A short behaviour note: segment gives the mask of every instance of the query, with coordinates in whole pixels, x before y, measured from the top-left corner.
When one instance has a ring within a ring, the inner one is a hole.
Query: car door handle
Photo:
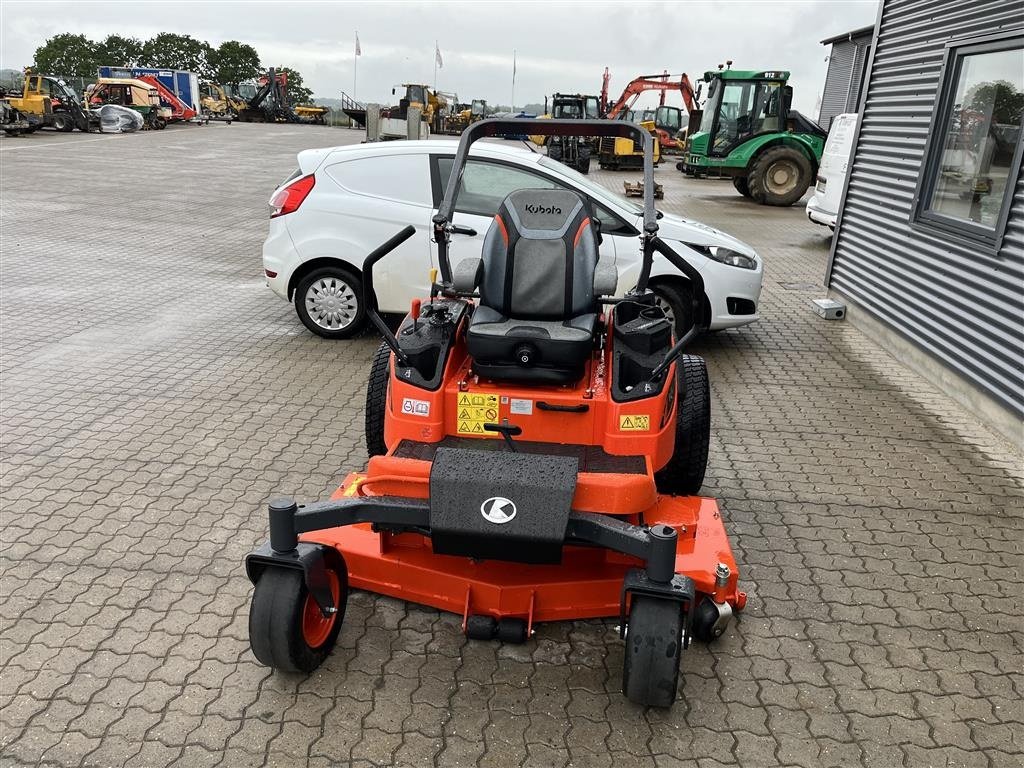
[[[455,234],[466,235],[472,237],[476,236],[478,234],[476,229],[470,227],[458,225],[451,225],[450,231]]]

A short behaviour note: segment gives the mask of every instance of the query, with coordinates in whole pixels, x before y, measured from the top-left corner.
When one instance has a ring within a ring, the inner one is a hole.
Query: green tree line
[[[216,47],[188,35],[161,33],[145,41],[113,34],[100,41],[93,41],[80,34],[64,33],[49,38],[35,51],[33,69],[50,75],[90,78],[95,77],[98,66],[137,67],[154,67],[194,72],[202,79],[233,86],[243,82],[256,79],[266,72],[254,47],[238,41],[227,41]],[[294,104],[311,102],[312,91],[304,86],[301,74],[292,68],[276,67],[280,71],[287,71],[289,100]]]

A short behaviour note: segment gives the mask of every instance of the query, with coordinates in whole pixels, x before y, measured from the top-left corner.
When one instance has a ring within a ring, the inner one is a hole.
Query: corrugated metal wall
[[[1024,418],[1024,217],[1024,181],[1018,168],[1016,190],[1003,243],[996,256],[946,236],[910,226],[911,211],[938,89],[945,45],[950,38],[989,33],[1024,25],[1024,4],[1005,0],[884,0],[861,124],[839,228],[834,240],[828,284]]]
[[[852,67],[849,91],[847,97],[844,111],[850,113],[858,111],[863,77],[866,73],[866,67],[871,48],[870,44],[857,45]]]
[[[850,88],[857,47],[852,41],[838,41],[832,44],[824,90],[818,118],[818,124],[827,130],[833,117],[845,112]]]

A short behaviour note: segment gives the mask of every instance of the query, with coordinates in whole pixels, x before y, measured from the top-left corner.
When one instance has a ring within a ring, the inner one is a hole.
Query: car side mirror
[[[392,95],[395,95],[396,93],[396,89],[394,88],[392,88]]]

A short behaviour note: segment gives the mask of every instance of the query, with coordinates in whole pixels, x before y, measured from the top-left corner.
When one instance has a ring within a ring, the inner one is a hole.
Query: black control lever
[[[521,427],[506,423],[499,424],[497,423],[484,423],[482,426],[485,431],[496,432],[501,434],[507,445],[512,452],[518,452],[511,437],[520,435],[522,431]]]
[[[452,233],[474,237],[478,234],[476,229],[467,226],[457,225],[451,225],[448,230]]]
[[[363,302],[367,316],[376,328],[378,332],[395,354],[400,363],[404,366],[410,366],[410,361],[401,349],[396,338],[381,318],[377,310],[377,303],[373,280],[373,268],[375,264],[415,234],[415,227],[408,225],[380,246],[367,255],[363,264]]]

